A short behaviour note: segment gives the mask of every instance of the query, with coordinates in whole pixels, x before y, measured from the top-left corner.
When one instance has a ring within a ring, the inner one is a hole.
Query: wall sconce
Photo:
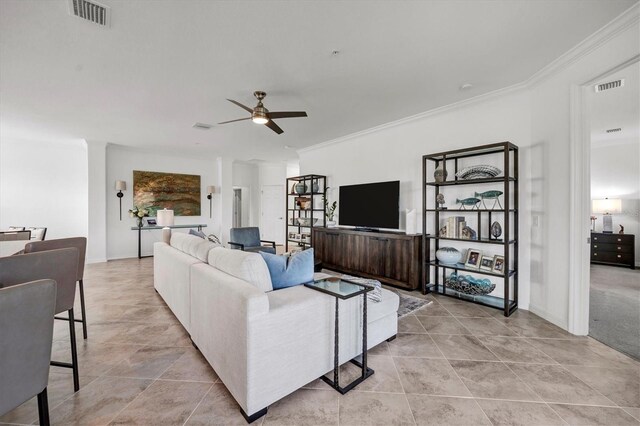
[[[592,200],[592,209],[593,213],[599,214],[603,214],[603,233],[613,233],[612,216],[613,213],[621,214],[621,199],[610,199],[606,198],[604,199],[596,199]]]
[[[212,194],[216,193],[215,192],[215,186],[207,186],[207,199],[209,200],[210,204],[210,218],[212,218]]]
[[[116,194],[119,199],[120,209],[120,220],[122,220],[122,198],[124,195],[122,191],[126,190],[126,181],[122,181],[118,180],[115,183],[115,189],[119,192]]]

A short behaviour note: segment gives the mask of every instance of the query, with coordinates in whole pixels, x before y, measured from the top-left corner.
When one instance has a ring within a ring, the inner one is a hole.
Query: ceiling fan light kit
[[[222,122],[217,124],[225,124],[238,121],[242,121],[251,119],[254,123],[265,125],[278,134],[282,134],[283,130],[272,120],[274,119],[303,117],[307,117],[307,113],[303,111],[291,111],[269,112],[269,110],[263,106],[262,101],[266,96],[266,93],[262,91],[255,91],[254,94],[258,101],[256,107],[252,109],[232,99],[226,99],[229,101],[242,108],[251,114],[251,117],[249,117]]]

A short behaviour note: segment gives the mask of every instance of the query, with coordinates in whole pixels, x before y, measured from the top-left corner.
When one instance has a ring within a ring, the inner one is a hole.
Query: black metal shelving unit
[[[311,227],[325,227],[325,211],[324,198],[327,188],[326,182],[327,180],[326,176],[313,174],[303,175],[304,176],[290,177],[286,179],[286,211],[287,215],[286,220],[286,251],[290,251],[290,244],[294,247],[308,248],[312,246]],[[310,206],[306,209],[301,208],[297,204],[295,199],[299,197],[310,199]],[[309,236],[303,240],[290,238],[290,234],[303,235]],[[298,218],[309,219],[309,225],[300,225],[297,221]],[[296,187],[299,184],[304,185],[301,191],[297,192]],[[314,219],[318,220],[314,225]]]
[[[432,254],[423,249],[423,293],[432,292],[496,308],[503,310],[505,316],[510,316],[518,306],[518,147],[509,141],[437,153],[423,156],[422,160],[423,174],[423,247],[427,247],[426,243],[427,239],[432,240]],[[449,265],[440,263],[435,257],[435,253],[440,247],[441,241],[460,241],[467,242],[472,246],[487,244],[501,246],[505,264],[504,272],[500,273],[467,267],[463,264]],[[489,184],[502,184],[504,207],[500,209],[439,209],[436,200],[437,196],[447,188],[459,185],[479,185],[482,191]],[[446,281],[447,269],[503,279],[503,297],[488,295],[473,295],[462,293],[448,287]],[[478,227],[476,240],[439,237],[441,215],[451,213],[462,215],[476,215]],[[467,159],[481,160],[487,156],[501,156],[503,170],[502,175],[494,178],[485,178],[461,180],[456,175],[462,162],[471,165]],[[503,239],[491,239],[490,229],[492,221],[492,213],[500,213],[503,218]],[[448,178],[441,182],[430,180],[435,170],[441,166]],[[433,217],[434,234],[428,234],[428,216]],[[427,193],[430,188],[434,189],[433,202],[430,208]],[[488,219],[488,225],[484,233],[482,229],[483,218]]]

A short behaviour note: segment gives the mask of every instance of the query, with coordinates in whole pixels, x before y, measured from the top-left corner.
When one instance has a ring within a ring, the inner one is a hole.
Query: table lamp
[[[163,226],[163,240],[166,244],[170,244],[171,232],[171,227],[174,223],[174,210],[169,210],[165,209],[157,211],[157,223],[159,226]]]
[[[612,214],[615,213],[621,213],[621,199],[610,199],[606,198],[604,199],[596,199],[592,200],[592,212],[598,214],[603,214],[603,233],[613,233]]]

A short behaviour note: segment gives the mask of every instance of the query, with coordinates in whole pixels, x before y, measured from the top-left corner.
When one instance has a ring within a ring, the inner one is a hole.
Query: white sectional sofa
[[[259,254],[214,247],[198,237],[175,233],[171,237],[170,245],[159,242],[154,245],[154,286],[189,333],[194,343],[214,369],[240,406],[246,419],[250,422],[264,415],[269,405],[333,369],[334,345],[335,298],[303,286],[299,286],[273,291],[267,265]],[[362,350],[362,296],[339,302],[339,351],[341,364],[359,355]],[[370,348],[396,335],[399,298],[395,293],[383,289],[382,302],[368,302],[368,330],[367,343]]]

